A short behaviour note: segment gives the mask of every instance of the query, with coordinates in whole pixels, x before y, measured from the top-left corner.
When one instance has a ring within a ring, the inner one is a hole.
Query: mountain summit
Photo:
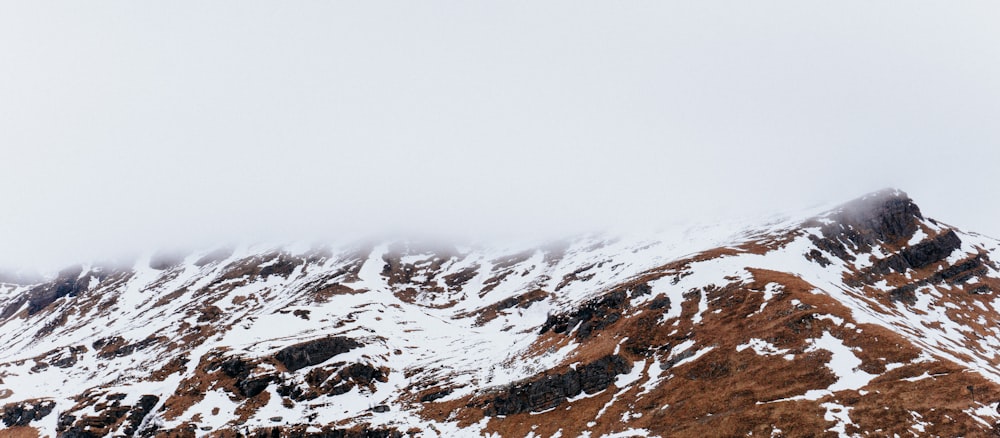
[[[0,283],[0,416],[3,436],[312,437],[495,436],[511,437],[844,436],[983,436],[1000,432],[1000,298],[999,241],[929,219],[904,192],[884,189],[828,211],[759,224],[671,231],[640,239],[588,236],[536,247],[466,247],[398,241],[305,247],[238,246],[184,254],[154,254],[127,268],[85,265],[68,268],[47,281]]]

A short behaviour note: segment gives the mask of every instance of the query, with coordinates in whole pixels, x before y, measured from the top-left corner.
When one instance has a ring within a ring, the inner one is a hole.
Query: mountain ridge
[[[388,242],[296,249],[238,247],[144,258],[129,268],[77,266],[42,284],[0,284],[0,399],[6,431],[31,436],[407,436],[737,436],[987,435],[1000,418],[994,407],[1000,398],[1000,328],[997,241],[928,219],[904,192],[888,188],[817,214],[695,237],[682,231],[653,240],[588,237],[539,248],[500,249],[424,247],[414,243]]]

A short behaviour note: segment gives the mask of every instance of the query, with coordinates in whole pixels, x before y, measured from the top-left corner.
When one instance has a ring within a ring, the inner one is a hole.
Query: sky
[[[564,234],[609,228],[624,229],[760,215],[847,200],[884,187],[900,187],[918,202],[925,214],[966,229],[1000,238],[1000,176],[1000,2],[641,1],[361,2],[306,0],[297,2],[207,1],[0,2],[0,264],[29,267],[98,259],[141,249],[263,239],[338,239],[384,232],[497,239]]]

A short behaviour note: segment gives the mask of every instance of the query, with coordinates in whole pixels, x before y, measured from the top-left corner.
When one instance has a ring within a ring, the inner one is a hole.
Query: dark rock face
[[[311,341],[297,344],[284,348],[275,354],[275,359],[282,363],[289,371],[293,372],[306,367],[320,364],[334,356],[362,346],[363,345],[352,339],[344,337],[327,337]]]
[[[580,324],[575,336],[581,340],[586,339],[593,331],[600,330],[612,324],[620,319],[622,310],[628,305],[627,294],[625,290],[616,290],[605,295],[589,301],[568,314],[549,315],[541,329],[540,334],[543,334],[550,330],[556,333],[567,333]]]
[[[918,223],[923,217],[917,205],[903,192],[887,190],[872,194],[844,205],[838,212],[829,218],[834,222],[821,226],[822,238],[812,237],[816,247],[846,261],[852,261],[856,258],[850,252],[870,253],[873,244],[896,242],[910,238],[918,228]],[[810,259],[822,264],[823,260],[814,256]]]
[[[395,429],[370,429],[366,427],[349,429],[336,429],[328,427],[324,427],[321,431],[315,432],[309,432],[300,427],[274,427],[272,428],[259,429],[250,433],[248,438],[402,438],[404,434]]]
[[[129,356],[135,352],[149,347],[157,342],[159,338],[149,337],[141,341],[129,344],[125,344],[125,339],[115,336],[116,337],[103,338],[93,342],[92,347],[97,351],[97,357],[101,359],[110,359],[120,357]]]
[[[83,268],[78,266],[62,271],[57,278],[51,283],[44,285],[32,290],[30,294],[28,311],[29,315],[36,313],[46,307],[57,299],[67,296],[74,297],[80,293],[87,290],[89,283],[89,277],[85,278],[79,278]]]
[[[35,287],[18,299],[10,303],[0,314],[0,319],[12,316],[26,302],[28,303],[27,314],[32,315],[40,311],[62,297],[74,297],[88,290],[92,277],[102,280],[108,275],[102,270],[96,270],[81,276],[83,267],[77,266],[60,271],[57,278],[47,283],[42,284]]]
[[[913,306],[917,301],[916,290],[925,285],[938,284],[961,285],[973,277],[985,275],[993,264],[986,254],[978,254],[947,267],[924,279],[897,288],[889,292],[890,300],[902,302]],[[972,289],[968,293],[975,294],[985,294],[994,292],[989,286],[983,285]]]
[[[285,253],[280,253],[278,258],[262,268],[258,274],[266,280],[269,276],[275,275],[286,278],[293,272],[295,268],[303,263],[303,260],[298,258],[293,257]]]
[[[218,368],[230,377],[239,377],[248,375],[253,366],[245,361],[238,357],[234,357],[223,361]]]
[[[954,231],[950,230],[942,234],[913,246],[901,250],[897,253],[883,259],[876,261],[866,274],[870,275],[875,274],[884,275],[893,271],[901,273],[909,269],[919,269],[946,259],[956,250],[961,247],[961,241]]]
[[[669,309],[671,303],[669,297],[664,295],[653,299],[649,304],[649,308],[654,310],[659,309]]]
[[[694,348],[690,348],[677,354],[673,357],[661,364],[660,365],[661,370],[667,370],[671,368],[680,362],[693,356],[698,351]]]
[[[152,395],[143,395],[138,402],[132,409],[127,419],[127,425],[124,431],[127,436],[132,436],[137,432],[145,417],[149,414],[159,401],[159,397]]]
[[[261,377],[246,379],[238,381],[236,386],[240,394],[244,397],[249,398],[254,397],[264,391],[273,380],[273,376],[261,376]]]
[[[138,431],[143,421],[153,410],[159,401],[158,397],[154,395],[143,395],[134,406],[122,405],[121,400],[125,399],[125,394],[109,394],[104,396],[105,400],[93,404],[96,415],[79,417],[71,414],[62,414],[57,424],[58,437],[84,438],[108,436],[113,431],[122,426],[125,436],[146,435],[148,431]]]
[[[269,384],[277,380],[276,376],[270,374],[253,376],[251,375],[257,364],[241,357],[231,357],[208,367],[205,371],[210,372],[217,369],[227,376],[231,378],[235,379],[235,383],[228,389],[235,394],[243,398],[251,398],[257,396],[267,388]]]
[[[630,364],[619,355],[609,355],[590,363],[557,375],[548,375],[529,382],[517,384],[508,388],[501,394],[487,401],[484,412],[487,416],[510,415],[525,412],[539,412],[556,407],[582,392],[593,394],[606,389],[614,380],[616,376],[630,371]]]
[[[29,425],[33,421],[40,420],[51,414],[56,405],[54,401],[48,400],[30,401],[5,405],[0,412],[0,420],[6,427],[25,426]]]
[[[69,346],[55,349],[45,353],[39,357],[35,359],[38,367],[52,366],[60,368],[69,368],[75,365],[78,360],[78,356],[83,354],[88,351],[86,347],[81,344],[76,346]]]
[[[294,383],[285,383],[279,386],[277,390],[278,394],[296,401],[303,401],[312,400],[322,395],[334,396],[346,393],[358,385],[374,391],[374,382],[388,382],[388,369],[382,368],[377,368],[365,363],[353,363],[345,366],[345,363],[341,362],[329,366],[313,368],[304,378],[308,387],[304,388]]]
[[[432,402],[445,397],[449,395],[453,392],[451,389],[446,389],[427,393],[420,397],[420,402]]]

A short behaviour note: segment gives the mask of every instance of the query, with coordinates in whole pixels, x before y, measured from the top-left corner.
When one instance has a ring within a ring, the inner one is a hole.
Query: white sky
[[[1000,2],[715,2],[465,1],[409,2],[304,0],[295,2],[209,1],[1,1],[0,11],[0,262],[24,266],[92,259],[142,247],[215,243],[222,240],[328,238],[392,231],[500,238],[759,214],[851,198],[889,185],[907,191],[931,217],[1000,238],[1000,176]]]

